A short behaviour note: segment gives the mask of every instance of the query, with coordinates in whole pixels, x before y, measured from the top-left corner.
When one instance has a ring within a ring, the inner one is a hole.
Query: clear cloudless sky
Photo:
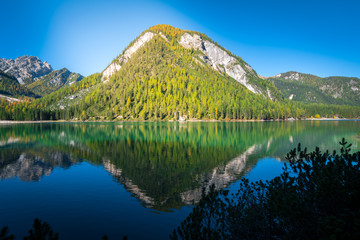
[[[0,0],[0,11],[2,19],[0,31],[0,58],[15,58],[24,55],[38,56],[42,60],[47,61],[56,69],[66,67],[72,71],[81,73],[86,76],[96,72],[100,72],[133,40],[144,30],[156,24],[168,24],[182,29],[198,31],[204,33],[224,47],[244,59],[262,76],[271,76],[291,70],[323,76],[349,76],[360,77],[360,0],[242,0],[234,1],[156,0],[152,1],[134,0],[130,1],[98,0]]]

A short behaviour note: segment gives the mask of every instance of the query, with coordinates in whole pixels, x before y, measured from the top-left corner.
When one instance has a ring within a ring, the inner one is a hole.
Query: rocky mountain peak
[[[294,80],[296,80],[297,81],[302,79],[303,78],[302,74],[301,74],[297,72],[289,72],[287,76],[284,76],[285,79]]]
[[[272,100],[277,98],[278,93],[274,86],[267,82],[267,80],[260,78],[254,70],[245,62],[240,58],[236,56],[213,41],[204,34],[198,32],[178,29],[169,25],[156,25],[146,30],[126,48],[124,52],[115,59],[111,63],[102,73],[102,81],[107,82],[111,76],[118,72],[127,61],[142,47],[157,36],[163,39],[171,46],[176,46],[182,48],[187,49],[191,52],[192,58],[195,62],[203,67],[211,68],[223,76],[228,76],[232,78],[248,89],[250,91],[258,95],[261,95]],[[177,57],[182,58],[181,54]]]
[[[43,76],[53,71],[51,65],[47,62],[42,62],[38,57],[34,56],[29,56],[25,55],[17,58],[15,60],[9,59],[0,58],[0,70],[4,71],[4,72],[13,76],[18,80],[20,84],[25,84],[24,80],[29,79],[35,79]]]
[[[317,79],[321,78],[315,75],[304,73],[293,71],[288,71],[290,72],[281,73],[269,78],[280,78],[285,79],[291,81],[305,81],[309,79]]]

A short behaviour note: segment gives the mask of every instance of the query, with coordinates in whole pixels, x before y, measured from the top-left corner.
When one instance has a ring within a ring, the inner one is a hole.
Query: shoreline
[[[0,125],[3,124],[21,124],[38,123],[60,123],[73,122],[77,122],[75,121],[58,120],[47,120],[31,121],[23,121],[7,120],[0,120]]]
[[[286,119],[266,120],[260,119],[262,120],[195,120],[197,119],[182,121],[169,120],[165,121],[143,120],[137,120],[139,121],[134,120],[130,121],[90,121],[68,120],[49,120],[29,121],[25,121],[5,120],[0,120],[0,125],[13,124],[27,124],[50,123],[112,123],[135,122],[176,122],[180,123],[193,122],[271,122],[294,121],[347,121],[356,121],[360,120],[359,118],[335,118],[337,119],[331,118],[307,118],[303,119]]]
[[[307,118],[303,120],[312,121],[341,121],[360,120],[360,118]]]

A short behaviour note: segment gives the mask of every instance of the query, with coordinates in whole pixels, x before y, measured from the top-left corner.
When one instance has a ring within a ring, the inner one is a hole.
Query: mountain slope
[[[24,86],[19,83],[15,77],[8,74],[0,70],[0,94],[12,97],[18,97],[23,96],[32,97],[34,98],[38,96],[33,92]]]
[[[69,86],[76,82],[81,80],[84,77],[79,74],[70,72],[68,69],[64,68],[62,69],[53,71],[50,73],[42,77],[38,80],[26,86],[28,87],[28,88],[39,95],[43,96],[51,93],[52,92],[56,91],[62,87],[65,86]]]
[[[349,105],[353,105],[360,106],[360,79],[348,77],[333,77],[321,78],[313,75],[300,73],[294,71],[290,72],[279,74],[274,77],[268,78],[269,81],[273,82],[276,87],[284,94],[284,97],[289,98],[296,101],[300,101],[308,103],[321,103],[326,104]]]

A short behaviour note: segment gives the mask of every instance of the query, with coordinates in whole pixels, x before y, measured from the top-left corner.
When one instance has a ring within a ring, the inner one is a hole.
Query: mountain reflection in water
[[[207,189],[213,183],[218,190],[238,180],[253,168],[259,159],[267,157],[283,160],[286,153],[300,142],[307,146],[314,146],[319,145],[323,148],[338,148],[337,143],[342,137],[346,137],[348,141],[353,143],[353,149],[358,149],[358,139],[355,134],[360,122],[323,122],[295,121],[289,122],[205,123],[109,123],[105,124],[95,123],[8,125],[0,127],[0,180],[17,178],[23,181],[41,181],[42,177],[51,175],[55,168],[67,169],[74,165],[84,161],[103,168],[111,174],[115,181],[122,185],[145,206],[157,210],[166,211],[199,202],[203,188]]]

